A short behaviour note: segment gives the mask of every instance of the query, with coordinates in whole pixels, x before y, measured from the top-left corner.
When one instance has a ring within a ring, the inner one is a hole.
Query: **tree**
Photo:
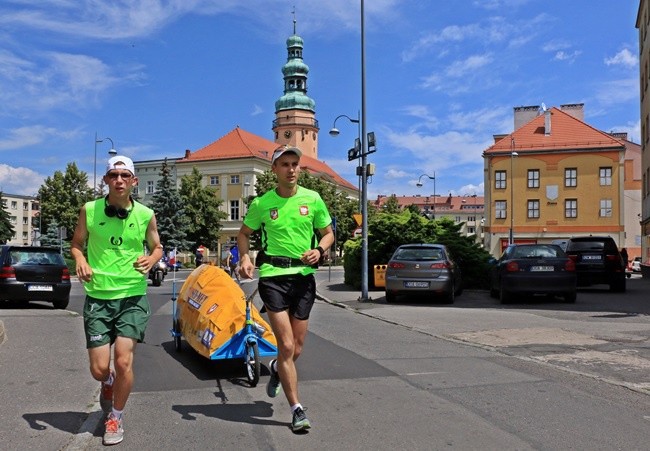
[[[392,214],[399,214],[400,212],[399,202],[394,194],[393,193],[386,201],[383,205],[382,208],[382,212]]]
[[[11,223],[11,218],[9,212],[5,210],[4,206],[5,202],[3,202],[3,194],[0,190],[0,243],[4,244],[13,238],[15,231],[14,227]]]
[[[220,209],[223,201],[217,197],[215,189],[208,186],[202,187],[202,176],[197,167],[193,167],[192,173],[181,178],[181,182],[180,195],[182,199],[186,214],[189,218],[189,225],[187,235],[187,240],[198,245],[204,245],[211,249],[217,249],[222,226],[221,221],[227,219],[228,215]]]
[[[170,171],[166,158],[163,163],[156,186],[150,205],[156,215],[158,230],[161,242],[166,249],[176,248],[179,250],[188,250],[192,248],[194,244],[187,239],[187,235],[189,228],[190,219],[186,214],[183,201],[170,176]]]
[[[318,192],[326,205],[331,216],[336,219],[336,228],[337,246],[339,250],[342,249],[342,244],[351,237],[356,227],[354,220],[353,215],[357,210],[357,201],[346,197],[342,195],[338,192],[335,184],[314,176],[306,171],[302,171],[299,176],[298,184],[303,187]],[[257,181],[255,186],[257,195],[260,196],[270,190],[275,188],[277,184],[277,179],[275,174],[269,170],[258,176]],[[255,242],[255,236],[253,236],[252,241],[253,247]]]
[[[80,210],[85,202],[92,199],[93,190],[88,185],[88,175],[77,168],[76,163],[72,162],[67,165],[65,173],[56,170],[53,176],[47,178],[39,190],[41,230],[48,230],[51,222],[66,228],[66,241],[71,238],[78,219]]]

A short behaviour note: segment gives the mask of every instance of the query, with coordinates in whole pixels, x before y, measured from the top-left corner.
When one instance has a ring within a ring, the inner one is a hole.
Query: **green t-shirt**
[[[288,198],[280,197],[274,189],[253,200],[244,220],[244,224],[254,230],[260,230],[263,249],[266,255],[299,258],[307,251],[316,246],[315,229],[324,228],[331,224],[331,219],[325,204],[317,192],[298,186],[296,194]],[[314,269],[308,266],[300,266],[288,268],[278,268],[266,263],[260,266],[260,277],[266,277],[293,274],[301,274],[305,275],[314,273]]]
[[[116,217],[109,217],[104,213],[105,198],[85,203],[88,234],[87,260],[94,273],[90,282],[84,284],[86,293],[96,299],[117,299],[146,294],[147,286],[147,277],[136,270],[133,266],[138,257],[144,255],[144,244],[146,240],[146,231],[153,214],[153,210],[135,201],[127,218],[123,220]]]

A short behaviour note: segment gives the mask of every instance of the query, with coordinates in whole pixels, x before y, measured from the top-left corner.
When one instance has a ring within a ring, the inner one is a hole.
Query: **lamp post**
[[[514,244],[514,174],[513,170],[514,166],[514,157],[518,157],[518,153],[514,151],[515,143],[514,138],[511,138],[511,146],[510,161],[511,165],[510,178],[510,192],[511,214],[510,221],[509,240],[509,244]]]
[[[344,114],[342,114],[336,117],[333,123],[333,125],[329,132],[330,136],[336,137],[341,133],[336,127],[336,123],[338,119],[342,118],[346,118],[352,123],[356,123],[358,126],[358,132],[354,148],[348,151],[348,155],[350,156],[354,153],[358,154],[361,150],[361,127],[360,114],[358,111],[357,119],[354,119]],[[359,192],[361,192],[361,169],[359,165],[357,168],[358,186]],[[360,195],[359,204],[359,211],[362,211],[361,197]]]
[[[94,148],[94,169],[93,192],[93,196],[96,196],[97,184],[97,143],[101,143],[105,140],[110,141],[111,145],[111,149],[108,151],[109,155],[116,155],[117,151],[115,150],[113,140],[108,137],[99,139],[96,131],[95,135]]]
[[[435,171],[433,176],[431,176],[426,174],[422,174],[419,178],[417,183],[416,184],[417,187],[421,187],[424,185],[421,181],[423,177],[426,177],[432,180],[433,180],[434,185],[433,202],[433,219],[435,219],[436,199],[436,180]]]

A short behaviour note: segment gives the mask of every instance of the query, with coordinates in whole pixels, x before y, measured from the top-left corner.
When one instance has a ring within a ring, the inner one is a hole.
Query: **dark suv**
[[[70,275],[69,270],[62,256],[57,248],[33,246],[22,246],[2,245],[0,255],[0,301],[44,301],[51,302],[56,309],[64,309],[68,306],[71,287]]]
[[[626,274],[623,260],[614,239],[608,236],[584,236],[569,239],[566,249],[566,253],[576,264],[577,286],[586,286],[600,284],[608,284],[612,292],[626,292]]]

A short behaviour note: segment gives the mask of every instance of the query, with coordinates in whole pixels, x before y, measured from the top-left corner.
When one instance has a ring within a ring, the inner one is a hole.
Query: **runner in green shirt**
[[[297,148],[284,146],[273,152],[271,169],[276,174],[278,183],[276,188],[253,200],[247,213],[237,239],[240,258],[240,276],[252,279],[254,267],[249,255],[250,235],[256,230],[260,230],[263,252],[257,259],[260,266],[259,294],[267,311],[270,323],[278,343],[278,359],[271,361],[271,375],[267,388],[268,396],[275,397],[279,393],[281,384],[292,411],[292,429],[296,432],[312,427],[298,397],[298,379],[295,362],[301,354],[308,327],[308,320],[315,298],[315,288],[314,267],[334,241],[330,215],[323,201],[318,193],[297,185],[300,168],[301,151]],[[319,241],[315,234],[315,229],[321,237]]]

